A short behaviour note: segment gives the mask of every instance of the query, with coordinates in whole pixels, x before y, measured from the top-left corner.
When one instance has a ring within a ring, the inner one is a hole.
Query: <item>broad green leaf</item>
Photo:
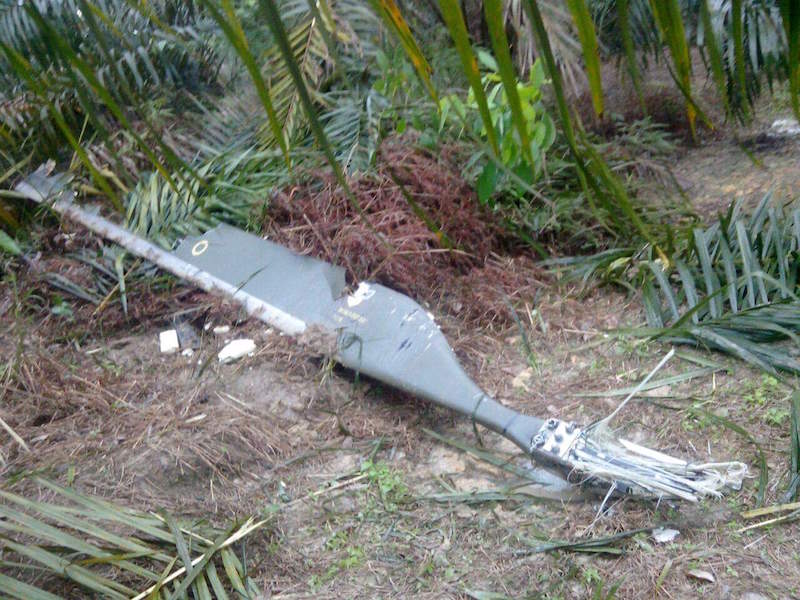
[[[494,161],[490,160],[485,166],[478,178],[476,187],[479,201],[484,205],[488,202],[495,190],[498,178],[498,172],[497,167]]]
[[[0,229],[0,250],[9,254],[16,256],[20,255],[22,253],[21,249],[14,239],[9,236],[6,232]]]

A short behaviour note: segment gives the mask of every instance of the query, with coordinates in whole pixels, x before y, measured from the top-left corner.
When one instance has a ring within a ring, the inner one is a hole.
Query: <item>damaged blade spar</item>
[[[240,303],[247,313],[329,355],[344,366],[459,413],[508,438],[536,461],[557,469],[571,480],[640,495],[696,501],[705,496],[720,496],[725,487],[738,489],[747,470],[743,462],[694,464],[614,437],[607,428],[582,428],[555,418],[543,419],[514,411],[489,397],[465,372],[431,314],[411,298],[376,283],[362,282],[350,293],[346,284],[344,270],[317,259],[296,254],[279,245],[227,225],[220,225],[199,237],[184,239],[171,253],[101,217],[78,208],[63,176],[50,176],[43,166],[16,188],[33,201],[49,204],[55,211],[200,288],[226,296]]]

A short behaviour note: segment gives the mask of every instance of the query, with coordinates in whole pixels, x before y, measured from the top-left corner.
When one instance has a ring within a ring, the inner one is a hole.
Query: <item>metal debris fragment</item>
[[[293,335],[308,348],[329,355],[347,367],[462,414],[509,439],[535,459],[553,467],[573,481],[599,486],[608,491],[696,501],[705,496],[719,496],[725,487],[738,488],[747,469],[739,462],[693,464],[615,437],[606,424],[626,403],[598,424],[585,428],[555,419],[543,419],[519,413],[490,398],[465,372],[431,314],[411,298],[378,284],[362,282],[352,291],[347,288],[344,269],[310,257],[300,256],[283,247],[224,224],[198,237],[185,239],[174,252],[168,252],[97,215],[86,212],[73,203],[74,194],[66,190],[63,176],[51,177],[41,168],[16,189],[35,202],[49,202],[54,210],[199,287],[239,301],[248,314],[289,335]],[[219,354],[219,362],[227,362],[255,351],[254,340],[233,340]]]

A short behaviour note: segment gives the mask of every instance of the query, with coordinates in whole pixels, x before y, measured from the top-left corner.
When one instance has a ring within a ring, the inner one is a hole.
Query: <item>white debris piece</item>
[[[159,336],[160,352],[164,354],[172,354],[178,351],[179,347],[180,347],[176,329],[170,329],[160,332]]]
[[[680,532],[675,529],[663,528],[657,528],[653,530],[652,535],[653,538],[656,543],[667,543],[671,542],[678,536]]]
[[[778,119],[773,122],[771,126],[771,133],[779,135],[792,137],[800,135],[800,124],[796,119],[789,118],[785,119]]]
[[[687,576],[692,577],[692,578],[710,583],[714,583],[715,579],[714,575],[710,572],[705,570],[697,569],[692,569],[686,572]]]
[[[226,325],[222,326],[215,326],[213,329],[213,333],[216,335],[221,336],[226,334],[230,332],[230,326]]]
[[[182,356],[188,357],[192,357],[195,351],[191,348],[186,348],[181,352]]]
[[[232,362],[246,355],[248,355],[254,352],[256,348],[255,343],[252,339],[242,338],[244,339],[235,339],[226,344],[218,354],[219,363],[225,363]]]
[[[347,305],[351,308],[360,304],[375,295],[376,290],[371,287],[367,282],[360,282],[358,288],[352,294],[347,297]]]

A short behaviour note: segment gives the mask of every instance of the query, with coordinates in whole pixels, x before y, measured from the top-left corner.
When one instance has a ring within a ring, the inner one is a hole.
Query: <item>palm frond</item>
[[[695,228],[685,247],[671,257],[670,266],[665,269],[663,261],[647,260],[641,270],[643,300],[649,324],[656,335],[719,350],[733,355],[773,374],[780,370],[800,374],[799,348],[800,344],[800,299],[797,294],[800,271],[800,209],[776,206],[768,194],[749,218],[741,214],[741,202],[733,203],[728,212],[708,228]],[[774,344],[786,340],[790,346]]]
[[[264,209],[274,188],[287,183],[289,177],[278,153],[240,146],[219,154],[215,148],[206,149],[209,157],[193,165],[198,177],[184,179],[172,187],[158,172],[143,177],[127,198],[126,228],[167,248],[171,247],[177,238],[204,232],[222,222],[247,227],[259,208]]]
[[[161,1],[146,5],[146,10],[124,0],[106,0],[91,3],[86,0],[43,0],[21,3],[4,0],[0,5],[0,82],[5,83],[0,88],[0,129],[10,143],[10,160],[33,149],[40,158],[51,158],[70,136],[76,139],[96,133],[105,139],[109,130],[118,128],[108,103],[113,102],[132,112],[140,105],[149,101],[152,90],[196,90],[206,88],[214,79],[219,64],[209,40],[208,23],[185,4]]]
[[[235,523],[226,530],[180,522],[167,513],[147,513],[117,505],[100,498],[84,495],[46,480],[37,479],[40,489],[52,496],[49,501],[36,500],[8,491],[0,491],[0,545],[3,549],[3,567],[4,575],[0,576],[0,594],[23,600],[39,599],[56,600],[62,598],[39,586],[58,591],[64,590],[66,580],[85,594],[121,599],[180,598],[189,590],[197,599],[261,596],[257,586],[247,574],[244,564],[234,549],[242,544],[246,537],[266,524],[265,520],[250,519]],[[29,569],[36,569],[36,586],[11,576]]]
[[[559,66],[565,81],[573,92],[578,93],[584,76],[581,67],[582,48],[576,34],[574,25],[569,11],[563,2],[551,0],[539,1],[542,18],[550,37],[550,43],[556,62]],[[530,69],[541,55],[541,51],[536,46],[534,37],[530,35],[530,26],[522,0],[505,0],[504,20],[515,35],[515,54],[517,66],[523,76],[527,75]]]

